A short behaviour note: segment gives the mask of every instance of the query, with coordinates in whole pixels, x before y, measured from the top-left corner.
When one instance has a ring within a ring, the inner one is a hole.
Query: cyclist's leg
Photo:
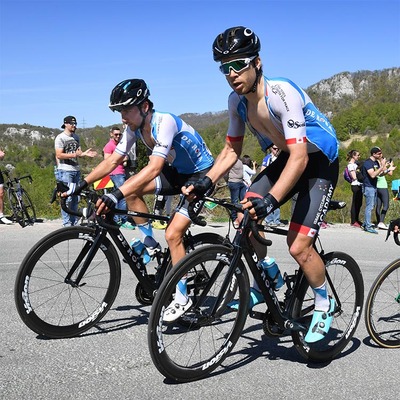
[[[298,196],[289,228],[287,239],[290,253],[303,271],[314,293],[315,299],[315,310],[311,324],[305,340],[309,342],[314,342],[322,339],[328,331],[333,318],[334,302],[328,295],[325,277],[325,267],[323,261],[313,246],[314,237],[317,233],[326,215],[331,198],[336,184],[338,171],[338,161],[331,164],[321,153],[311,154],[305,173],[296,186],[296,192],[298,189]]]

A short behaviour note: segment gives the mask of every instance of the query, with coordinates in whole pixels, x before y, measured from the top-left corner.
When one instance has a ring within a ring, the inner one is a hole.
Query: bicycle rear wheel
[[[61,229],[48,235],[37,243],[24,258],[16,277],[14,294],[16,306],[21,319],[30,329],[39,334],[52,338],[63,338],[76,336],[88,330],[100,320],[107,312],[113,303],[119,289],[121,274],[119,257],[114,247],[108,238],[104,238],[100,247],[79,283],[75,283],[76,278],[79,273],[95,237],[95,229],[80,226]],[[79,265],[69,281],[65,278],[76,260],[79,260]]]
[[[378,276],[372,285],[367,297],[366,303],[365,320],[367,330],[373,340],[380,346],[386,348],[400,348],[400,259],[397,259],[388,265]]]
[[[21,192],[22,200],[22,207],[24,215],[24,226],[31,225],[33,225],[36,220],[36,212],[32,202],[27,192],[26,192],[23,188]]]
[[[328,291],[331,296],[335,299],[336,307],[331,327],[325,338],[315,343],[307,344],[304,340],[305,333],[300,331],[292,331],[292,337],[296,348],[303,357],[310,361],[321,362],[325,362],[331,360],[345,348],[353,336],[360,320],[362,311],[364,291],[364,287],[362,275],[359,267],[355,260],[347,254],[340,252],[333,252],[323,256],[326,268]],[[314,294],[306,279],[304,277],[296,296],[292,312],[292,317],[300,319],[308,327],[310,323],[314,309]]]
[[[242,331],[248,313],[249,289],[249,281],[247,272],[243,262],[239,261],[231,275],[227,274],[230,268],[232,253],[231,249],[225,246],[217,245],[210,245],[197,249],[190,253],[167,275],[158,291],[152,307],[149,319],[148,341],[150,353],[153,361],[158,370],[166,377],[177,381],[186,382],[199,379],[207,375],[220,365],[234,347]],[[164,322],[163,317],[166,307],[170,304],[178,281],[186,274],[188,281],[188,293],[194,305],[180,318],[172,322]],[[237,312],[229,309],[225,299],[233,297],[229,291],[234,289],[239,301],[239,308]],[[224,279],[228,279],[229,284],[225,292],[221,292],[221,286]]]

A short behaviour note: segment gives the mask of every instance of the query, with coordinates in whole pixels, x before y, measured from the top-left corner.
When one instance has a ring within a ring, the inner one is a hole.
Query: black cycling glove
[[[101,197],[101,201],[110,209],[111,209],[115,208],[118,203],[124,196],[120,190],[118,189],[110,193],[105,194]]]
[[[213,186],[211,179],[207,176],[204,177],[196,181],[189,181],[184,185],[187,187],[191,185],[195,186],[194,187],[193,193],[197,196],[202,197],[205,195],[209,195]]]
[[[269,193],[263,198],[258,198],[250,197],[247,199],[251,202],[256,213],[256,218],[260,219],[264,218],[278,208],[279,204],[277,200],[274,197],[274,196]]]

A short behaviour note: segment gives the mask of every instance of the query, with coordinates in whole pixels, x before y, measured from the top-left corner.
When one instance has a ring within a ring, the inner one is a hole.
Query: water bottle
[[[274,258],[266,256],[261,262],[261,265],[263,269],[267,271],[269,277],[271,278],[273,287],[276,291],[277,290],[282,287],[284,283],[282,275],[276,262]]]
[[[131,247],[135,252],[138,256],[142,258],[144,264],[147,264],[150,260],[151,259],[149,254],[145,246],[139,239],[135,238],[136,239],[133,239],[130,245],[131,245]]]

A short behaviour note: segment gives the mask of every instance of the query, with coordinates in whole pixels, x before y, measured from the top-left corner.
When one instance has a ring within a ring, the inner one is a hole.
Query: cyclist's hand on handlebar
[[[204,177],[196,181],[191,180],[191,181],[186,182],[184,187],[181,188],[183,194],[190,197],[203,197],[203,196],[211,193],[213,186],[211,179],[207,176]]]
[[[243,209],[249,209],[249,213],[252,219],[262,219],[271,213],[277,208],[279,204],[277,200],[269,192],[265,197],[261,198],[251,197],[245,199],[241,202],[243,205]]]
[[[106,213],[110,210],[116,207],[118,203],[124,196],[121,191],[118,189],[110,193],[105,194],[97,201],[96,206],[97,209],[96,214],[99,215]]]
[[[62,191],[61,197],[65,197],[73,195],[79,195],[87,186],[88,188],[88,183],[84,180],[83,180],[76,183],[68,183],[67,187],[64,183],[64,190],[60,190]],[[65,192],[65,188],[67,189]]]

